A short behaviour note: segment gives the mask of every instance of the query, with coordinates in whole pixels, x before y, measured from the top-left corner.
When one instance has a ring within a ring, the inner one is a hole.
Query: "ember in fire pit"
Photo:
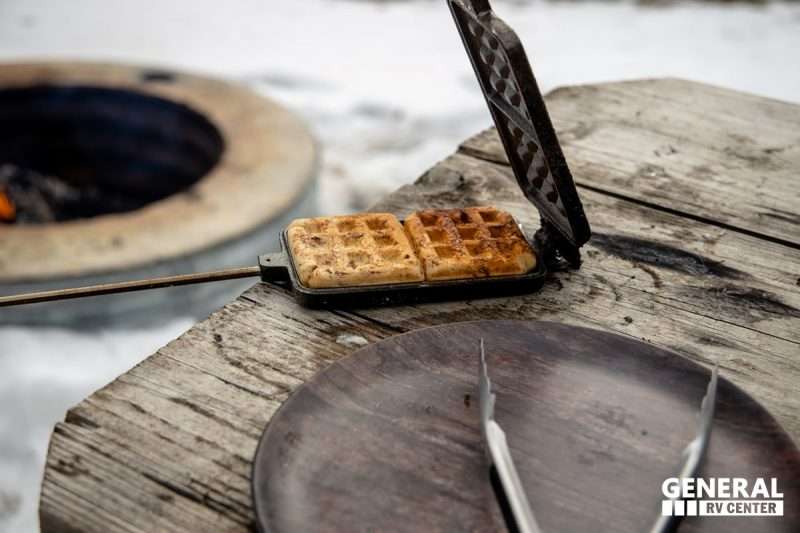
[[[0,223],[34,224],[64,221],[79,218],[89,218],[109,213],[133,210],[147,203],[138,198],[124,195],[116,191],[105,191],[97,186],[77,187],[58,177],[41,174],[29,169],[10,164],[0,165]]]

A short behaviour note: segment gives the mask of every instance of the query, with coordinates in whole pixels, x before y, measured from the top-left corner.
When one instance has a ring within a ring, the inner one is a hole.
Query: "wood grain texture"
[[[796,441],[800,433],[800,249],[648,206],[641,202],[582,188],[580,192],[595,235],[585,249],[582,270],[553,274],[539,293],[519,297],[347,311],[312,311],[298,307],[284,290],[260,284],[74,408],[54,430],[43,485],[40,512],[43,531],[249,531],[253,524],[249,485],[250,462],[261,430],[290,392],[320,369],[368,343],[420,327],[473,319],[542,319],[614,331],[673,350],[703,364],[718,362],[723,375],[762,403]],[[403,187],[375,208],[401,215],[420,208],[489,204],[511,211],[532,232],[538,225],[537,213],[523,198],[506,167],[462,152],[446,159],[409,186]],[[591,159],[591,147],[567,147],[567,160]],[[630,95],[636,101],[636,84],[626,83],[596,88]],[[693,85],[694,98],[707,101],[720,90]],[[754,97],[742,96],[737,108],[771,106]],[[702,160],[727,160],[724,153],[710,148],[702,153]],[[752,233],[767,234],[771,226],[763,219]],[[555,99],[550,107],[557,127],[561,116]],[[702,142],[705,127],[686,131]],[[716,217],[716,204],[708,204],[705,219]],[[705,194],[703,187],[711,181],[699,181],[696,194]],[[674,81],[664,81],[665,89],[676,91]],[[588,90],[575,99],[593,98]],[[793,133],[786,133],[785,143],[793,142]],[[796,199],[789,210],[800,211]],[[633,180],[632,192],[643,180]]]
[[[318,373],[289,399],[271,421],[254,460],[254,502],[262,533],[362,531],[424,532],[507,532],[492,490],[481,436],[477,386],[479,339],[486,341],[488,371],[497,397],[496,418],[507,435],[512,454],[540,527],[546,532],[624,531],[634,533],[646,532],[660,513],[662,480],[677,475],[681,452],[695,434],[697,417],[710,372],[670,352],[617,334],[543,321],[480,321],[420,329],[367,346]],[[743,477],[752,485],[757,477],[779,477],[784,491],[784,519],[729,517],[685,520],[679,532],[796,531],[800,528],[800,452],[763,408],[724,378],[719,384],[711,443],[701,472],[704,477]]]
[[[678,79],[661,79],[559,88],[548,94],[547,103],[570,167],[578,184],[788,242],[800,247],[800,188],[797,184],[797,172],[800,167],[800,107],[792,104]],[[507,163],[499,138],[493,129],[464,143],[462,149],[481,158]]]

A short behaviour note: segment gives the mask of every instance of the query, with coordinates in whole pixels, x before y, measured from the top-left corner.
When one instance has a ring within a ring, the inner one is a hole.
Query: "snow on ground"
[[[64,411],[88,394],[138,363],[141,359],[190,327],[192,322],[184,318],[172,320],[168,324],[148,330],[111,329],[79,334],[65,329],[51,328],[34,330],[20,327],[0,327],[0,531],[23,532],[38,531],[37,522],[38,489],[52,424],[63,418]]]
[[[365,208],[388,191],[411,181],[438,160],[452,152],[459,141],[489,125],[489,118],[444,1],[376,3],[329,0],[266,2],[261,0],[172,2],[149,0],[137,2],[3,0],[0,4],[0,62],[25,59],[82,58],[174,66],[240,80],[294,108],[309,122],[324,148],[320,201],[321,212],[332,213]],[[800,75],[795,54],[800,47],[800,4],[706,4],[682,3],[653,7],[624,2],[498,2],[495,9],[517,30],[525,44],[543,91],[559,85],[644,77],[673,76],[703,81],[790,101],[800,101]],[[0,327],[0,531],[35,532],[38,489],[50,427],[71,405],[189,327],[189,318],[178,317],[155,329],[130,331],[121,326],[94,332]]]

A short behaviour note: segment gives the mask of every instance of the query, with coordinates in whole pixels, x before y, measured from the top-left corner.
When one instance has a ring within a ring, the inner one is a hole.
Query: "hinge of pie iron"
[[[563,237],[553,224],[542,216],[540,229],[534,234],[534,240],[537,251],[550,272],[567,270],[580,268],[581,262],[580,249]]]

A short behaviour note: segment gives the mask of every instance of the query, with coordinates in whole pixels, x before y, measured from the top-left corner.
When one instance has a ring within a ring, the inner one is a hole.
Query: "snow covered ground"
[[[323,145],[320,212],[331,213],[365,208],[386,192],[412,180],[455,148],[460,140],[489,125],[489,118],[444,2],[431,0],[384,3],[339,0],[162,2],[155,0],[137,2],[2,0],[0,4],[0,61],[45,58],[79,58],[174,66],[240,80],[296,109],[310,124]],[[800,103],[800,69],[796,63],[800,42],[800,4],[713,4],[681,3],[651,7],[625,2],[497,2],[495,8],[522,36],[543,91],[559,85],[644,77],[675,76],[711,83]],[[0,531],[35,532],[38,490],[50,427],[70,406],[188,328],[192,320],[180,316],[157,328],[131,331],[121,326],[91,332],[4,327],[0,310]]]

